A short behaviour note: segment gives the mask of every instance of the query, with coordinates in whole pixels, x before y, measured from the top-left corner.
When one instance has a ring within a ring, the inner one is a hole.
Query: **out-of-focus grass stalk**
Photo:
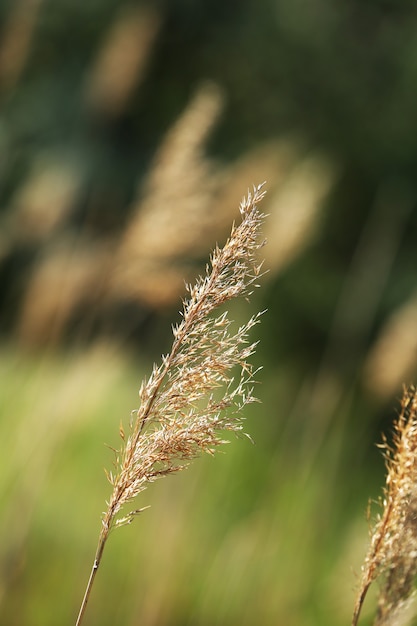
[[[394,442],[391,448],[385,440],[382,446],[386,456],[387,472],[386,484],[383,500],[383,512],[371,534],[371,544],[364,565],[351,626],[357,626],[363,604],[370,585],[378,578],[382,579],[378,600],[377,614],[374,622],[374,626],[393,626],[402,623],[403,614],[408,607],[413,589],[417,569],[417,389],[413,387],[404,390],[400,414],[394,426]]]

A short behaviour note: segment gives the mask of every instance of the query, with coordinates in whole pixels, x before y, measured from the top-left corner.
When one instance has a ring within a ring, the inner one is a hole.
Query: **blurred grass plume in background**
[[[404,389],[400,414],[394,425],[393,443],[389,445],[386,439],[380,447],[384,450],[387,471],[386,485],[381,503],[383,509],[371,533],[371,544],[364,564],[353,617],[352,626],[357,626],[364,601],[371,583],[377,579],[381,579],[376,615],[373,625],[378,626],[392,626],[409,624],[416,614],[415,599],[415,579],[417,571],[417,392],[415,387]]]

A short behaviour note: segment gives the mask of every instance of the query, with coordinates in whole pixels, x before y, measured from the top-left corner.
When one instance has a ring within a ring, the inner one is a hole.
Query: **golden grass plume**
[[[253,394],[253,378],[255,373],[249,360],[257,344],[248,342],[248,334],[252,327],[259,322],[260,312],[241,327],[234,329],[226,311],[212,315],[218,308],[234,298],[251,294],[262,271],[256,252],[264,244],[260,236],[260,229],[264,216],[257,208],[265,193],[261,184],[240,203],[242,222],[234,226],[223,248],[216,247],[207,266],[205,275],[187,287],[188,297],[184,302],[181,322],[172,328],[174,337],[170,353],[162,357],[160,366],[154,365],[151,375],[142,383],[139,393],[141,405],[132,417],[127,432],[120,426],[121,447],[115,454],[115,469],[107,474],[113,490],[103,517],[95,559],[77,621],[77,626],[81,623],[92,585],[111,529],[130,523],[142,509],[126,511],[126,507],[153,481],[181,470],[203,451],[212,454],[217,447],[226,442],[221,434],[225,431],[242,431],[242,408],[256,400]],[[236,377],[233,371],[237,368],[240,372]]]
[[[387,469],[386,484],[382,503],[383,510],[371,534],[371,544],[363,568],[361,581],[352,622],[353,626],[357,624],[365,597],[370,586],[377,578],[381,580],[375,626],[391,626],[404,623],[402,616],[403,612],[408,609],[414,586],[414,582],[417,572],[417,388],[411,387],[404,390],[399,417],[395,423],[393,445],[389,446],[385,438],[381,447],[384,451]]]

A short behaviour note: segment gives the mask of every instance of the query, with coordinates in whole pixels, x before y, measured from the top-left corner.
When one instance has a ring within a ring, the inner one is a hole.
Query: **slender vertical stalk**
[[[80,626],[81,625],[90,595],[93,584],[99,567],[106,542],[108,537],[108,533],[101,532],[93,564],[84,595],[80,608],[76,623],[76,626]]]
[[[370,586],[370,582],[365,584],[361,590],[359,597],[358,597],[355,605],[354,612],[352,620],[352,626],[357,626],[358,622],[366,595]]]

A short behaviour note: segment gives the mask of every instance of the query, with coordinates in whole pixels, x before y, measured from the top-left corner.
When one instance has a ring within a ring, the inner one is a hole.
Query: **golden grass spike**
[[[237,297],[250,295],[259,278],[261,265],[257,256],[258,250],[264,243],[260,236],[260,228],[264,218],[258,207],[264,195],[263,185],[258,185],[240,204],[241,223],[232,227],[231,235],[222,248],[215,248],[204,276],[198,278],[194,285],[188,287],[188,298],[184,303],[181,322],[173,329],[174,338],[170,352],[162,358],[161,364],[153,367],[151,375],[140,386],[140,407],[132,417],[128,431],[121,430],[121,447],[116,456],[116,473],[108,474],[113,490],[103,517],[96,554],[76,624],[81,623],[109,533],[113,528],[130,523],[143,508],[123,514],[124,507],[129,504],[152,482],[166,475],[180,471],[202,452],[213,454],[217,447],[226,442],[222,436],[223,431],[239,432],[242,428],[241,410],[248,404],[257,400],[253,395],[253,378],[255,373],[249,360],[257,344],[248,342],[248,334],[252,327],[259,322],[260,313],[250,318],[248,322],[234,331],[226,313],[216,316],[211,315],[218,307]],[[231,371],[240,368],[240,375],[233,377]]]
[[[385,439],[381,446],[386,459],[387,475],[383,498],[383,511],[371,534],[371,544],[363,568],[362,577],[354,611],[352,626],[357,625],[365,597],[370,586],[377,578],[382,580],[379,594],[377,613],[374,626],[392,626],[399,623],[399,614],[408,606],[410,597],[413,591],[413,582],[417,572],[417,391],[415,387],[404,389],[400,414],[394,425],[393,446],[389,446]]]

